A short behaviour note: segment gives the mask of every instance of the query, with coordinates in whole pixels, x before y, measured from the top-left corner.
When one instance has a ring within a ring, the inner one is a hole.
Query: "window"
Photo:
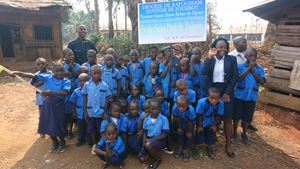
[[[241,36],[245,37],[245,34],[232,34],[232,39],[233,39],[237,37]]]
[[[34,36],[35,40],[53,40],[52,33],[52,27],[50,26],[34,25]]]
[[[247,34],[247,40],[250,41],[261,41],[262,37],[262,34]]]
[[[219,33],[218,38],[223,38],[227,40],[228,41],[230,41],[230,36],[232,35],[228,34],[220,34]]]

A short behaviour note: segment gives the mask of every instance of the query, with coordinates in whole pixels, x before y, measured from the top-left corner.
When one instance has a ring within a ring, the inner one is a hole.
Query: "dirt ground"
[[[58,154],[54,154],[48,153],[48,148],[50,144],[50,138],[42,138],[36,133],[38,121],[38,113],[37,108],[34,104],[35,95],[33,90],[17,82],[12,78],[4,76],[0,76],[0,138],[0,168],[29,169],[41,168],[46,169],[56,169],[60,168],[75,169],[85,169],[89,168],[94,169],[101,168],[103,163],[95,156],[91,155],[90,148],[86,145],[79,148],[76,147],[76,139],[68,140],[66,152]],[[171,168],[178,169],[198,169],[202,168],[207,169],[224,168],[228,169],[251,168],[263,168],[282,169],[289,168],[293,169],[300,168],[300,114],[273,106],[258,104],[255,114],[254,125],[258,127],[258,132],[250,132],[251,145],[247,146],[243,145],[239,139],[239,143],[233,146],[236,153],[236,158],[232,159],[228,158],[224,152],[224,139],[221,134],[218,139],[220,141],[215,145],[217,152],[217,159],[211,160],[206,157],[198,161],[192,160],[188,163],[184,163],[181,159],[175,159],[173,156],[162,153],[162,165],[158,168],[165,169]],[[146,165],[139,163],[135,157],[129,155],[125,162],[124,168],[130,169],[137,168],[147,168]],[[33,64],[27,66],[20,68],[22,70],[33,70]]]

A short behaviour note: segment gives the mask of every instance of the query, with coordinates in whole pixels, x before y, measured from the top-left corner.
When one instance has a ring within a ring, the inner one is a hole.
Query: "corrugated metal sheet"
[[[45,8],[53,6],[71,7],[71,5],[64,0],[0,0],[0,6],[5,6],[15,8],[23,9],[34,10],[38,10],[42,8]]]

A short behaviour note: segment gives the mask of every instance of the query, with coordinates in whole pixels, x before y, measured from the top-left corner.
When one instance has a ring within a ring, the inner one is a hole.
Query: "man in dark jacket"
[[[97,50],[94,43],[91,41],[86,39],[86,33],[87,35],[86,27],[83,25],[81,25],[77,27],[76,31],[78,35],[78,37],[77,39],[73,41],[68,44],[68,48],[69,48],[73,51],[75,58],[75,62],[81,65],[86,62],[87,62],[87,52],[89,49],[93,49],[93,50],[97,51]]]

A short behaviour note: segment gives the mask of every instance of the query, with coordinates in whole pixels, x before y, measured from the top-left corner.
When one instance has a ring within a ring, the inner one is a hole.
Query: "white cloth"
[[[216,58],[218,57],[214,56],[215,60],[215,64],[213,74],[213,83],[224,83],[224,75],[225,77],[224,68],[224,58],[226,57],[224,57],[220,60]]]
[[[237,64],[240,65],[238,64],[242,64],[246,63],[247,59],[245,57],[245,52],[238,52],[236,49],[232,51],[228,54],[234,56],[235,56],[237,60]]]
[[[151,122],[154,123],[155,123],[156,119],[151,118]]]
[[[117,120],[119,119],[111,117],[111,119],[116,126],[117,124]]]

